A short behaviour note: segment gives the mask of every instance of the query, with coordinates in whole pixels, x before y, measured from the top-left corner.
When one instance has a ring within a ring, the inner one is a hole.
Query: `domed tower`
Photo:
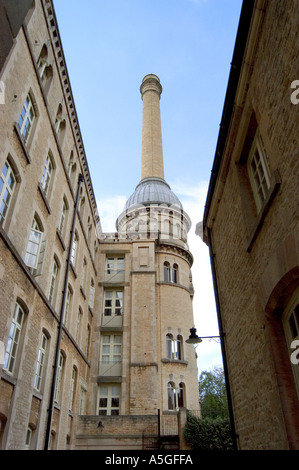
[[[105,415],[138,416],[143,427],[143,416],[160,414],[166,418],[176,415],[179,408],[199,409],[197,362],[193,346],[185,342],[194,323],[192,306],[193,292],[191,276],[192,256],[188,248],[187,237],[191,222],[181,203],[164,178],[161,125],[160,118],[160,97],[162,90],[159,78],[154,74],[144,76],[140,89],[143,103],[142,152],[141,179],[116,222],[117,233],[103,233],[100,239],[97,259],[98,263],[97,325],[94,340],[92,368],[94,393],[90,394],[90,412]]]
[[[185,342],[194,323],[192,306],[193,290],[191,276],[192,256],[188,249],[187,236],[191,223],[189,216],[184,211],[181,203],[164,178],[161,124],[160,115],[160,97],[162,90],[159,78],[152,73],[144,77],[140,89],[143,102],[142,157],[141,180],[127,202],[116,223],[119,241],[123,239],[130,240],[132,244],[131,270],[130,339],[128,357],[130,366],[129,401],[129,414],[154,414],[159,409],[165,412],[174,412],[181,407],[198,410],[198,379],[195,353],[193,347]]]

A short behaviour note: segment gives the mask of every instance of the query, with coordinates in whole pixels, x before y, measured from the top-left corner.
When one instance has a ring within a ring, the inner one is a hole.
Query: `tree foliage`
[[[223,368],[215,368],[211,371],[204,371],[200,374],[199,381],[199,396],[201,407],[201,414],[203,418],[209,418],[213,419],[220,418],[228,418],[229,416],[228,412],[226,388]]]
[[[215,367],[213,371],[206,371],[202,372],[199,378],[199,395],[201,407],[201,417],[195,416],[191,411],[187,411],[187,423],[184,432],[185,439],[189,442],[193,450],[232,450],[233,448],[227,402],[227,398],[224,374],[223,369]]]

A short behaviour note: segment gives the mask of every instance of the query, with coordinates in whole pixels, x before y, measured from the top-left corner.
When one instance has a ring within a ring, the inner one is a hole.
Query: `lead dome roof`
[[[127,210],[133,206],[137,205],[160,204],[165,204],[169,206],[175,205],[181,209],[183,209],[182,205],[180,201],[177,196],[173,193],[169,185],[163,179],[156,177],[150,177],[142,180],[137,186],[134,192],[127,201],[125,206],[125,210]]]

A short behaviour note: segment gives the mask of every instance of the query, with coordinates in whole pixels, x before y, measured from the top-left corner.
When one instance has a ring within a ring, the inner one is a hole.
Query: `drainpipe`
[[[53,374],[50,395],[50,399],[49,403],[47,424],[45,437],[44,450],[48,450],[51,425],[54,403],[54,396],[56,380],[58,366],[60,347],[62,333],[63,323],[63,318],[65,307],[67,292],[68,280],[70,268],[71,260],[71,253],[73,242],[75,230],[75,225],[80,193],[81,186],[84,179],[82,174],[80,174],[78,180],[78,185],[73,217],[70,240],[69,245],[67,262],[64,282],[63,295],[61,307],[59,324],[55,355],[55,360],[53,368]]]
[[[227,363],[223,329],[219,296],[215,265],[214,258],[212,243],[211,232],[210,228],[206,227],[208,238],[208,243],[210,258],[211,267],[213,282],[217,315],[221,348],[226,387],[228,406],[232,436],[234,450],[238,450],[237,443],[237,434],[236,434],[234,418],[232,403],[231,392],[229,378]]]

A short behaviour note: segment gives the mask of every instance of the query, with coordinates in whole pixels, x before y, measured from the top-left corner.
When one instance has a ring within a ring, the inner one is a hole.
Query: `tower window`
[[[166,337],[166,344],[167,358],[171,360],[181,360],[182,358],[182,338],[179,334],[175,339],[172,334],[167,334]]]
[[[167,390],[168,392],[168,410],[175,410],[179,408],[183,408],[185,405],[185,385],[181,382],[177,388],[173,382],[168,382]]]

